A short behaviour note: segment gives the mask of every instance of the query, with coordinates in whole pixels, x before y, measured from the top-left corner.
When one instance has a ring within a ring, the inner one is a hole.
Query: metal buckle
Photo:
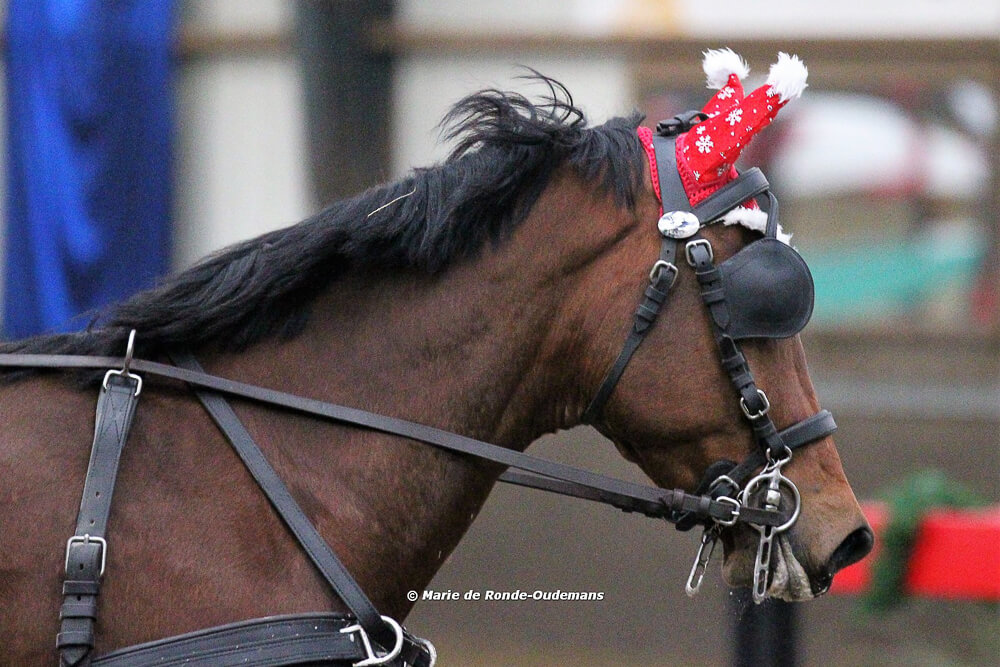
[[[395,644],[391,651],[380,656],[376,654],[367,633],[361,625],[357,623],[341,629],[340,633],[358,633],[367,657],[359,662],[353,663],[353,667],[361,667],[384,664],[396,658],[401,652],[404,637],[402,628],[395,620],[387,616],[381,616],[382,620],[389,624],[393,629],[396,635]]]
[[[690,130],[695,125],[701,121],[707,120],[708,114],[704,112],[696,111],[691,110],[681,114],[676,115],[670,119],[659,121],[656,126],[656,133],[661,136],[674,136]]]
[[[731,497],[725,496],[721,496],[715,499],[718,502],[730,503],[733,507],[732,513],[730,518],[725,520],[712,518],[717,525],[728,527],[735,525],[739,519],[742,506],[740,501]]]
[[[92,542],[99,544],[101,548],[101,563],[98,577],[102,577],[106,569],[107,543],[104,538],[89,535],[88,533],[82,536],[78,535],[72,536],[67,542],[64,569],[67,574],[71,574],[69,571],[70,549],[74,543],[83,544],[88,544]]]
[[[649,276],[650,283],[655,285],[659,281],[663,271],[669,271],[672,275],[669,283],[667,286],[668,289],[672,287],[676,280],[678,273],[677,267],[673,264],[664,260],[657,260],[654,264],[650,271]]]
[[[754,414],[750,413],[745,401],[742,395],[739,400],[740,406],[745,416],[750,420],[755,420],[760,418],[767,414],[770,408],[770,403],[764,391],[758,388],[757,393],[764,403],[764,407],[758,412]]]
[[[699,238],[688,242],[685,246],[685,254],[688,264],[693,267],[696,267],[697,265],[692,256],[691,251],[693,247],[699,246],[703,246],[709,254],[709,262],[714,261],[714,254],[712,246],[708,240],[703,238]]]
[[[107,391],[109,378],[113,375],[117,375],[127,379],[135,379],[136,385],[134,395],[136,398],[141,393],[142,387],[142,378],[130,372],[130,365],[132,361],[136,334],[136,330],[132,329],[129,335],[125,359],[121,370],[110,370],[106,373],[102,382],[102,386],[103,390]]]

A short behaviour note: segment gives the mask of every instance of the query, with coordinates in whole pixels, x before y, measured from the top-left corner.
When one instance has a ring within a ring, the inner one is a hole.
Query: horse
[[[190,350],[212,374],[438,427],[520,452],[542,435],[577,425],[619,351],[660,244],[659,205],[637,129],[642,119],[637,113],[591,127],[561,83],[541,77],[550,94],[541,100],[491,88],[456,103],[444,122],[455,148],[445,161],[332,205],[298,224],[241,242],[113,307],[85,332],[42,336],[3,344],[0,353],[121,356],[134,328],[136,357],[166,361],[175,350]],[[256,617],[347,609],[321,578],[185,384],[147,375],[121,464],[111,513],[96,653]],[[407,438],[311,417],[236,397],[234,409],[313,524],[381,613],[403,620],[414,604],[405,593],[424,589],[474,520],[505,466],[430,447]],[[0,566],[0,664],[34,664],[55,659],[66,537],[72,534],[90,451],[100,373],[5,369],[0,394],[0,532],[6,537]],[[666,313],[637,350],[593,425],[660,487],[694,490],[712,461],[743,459],[756,443],[715,349],[711,323],[692,275],[678,275]],[[828,435],[797,451],[784,471],[801,492],[801,514],[774,553],[789,575],[773,582],[767,594],[797,601],[824,593],[837,570],[860,559],[871,547],[871,533],[842,469],[832,437]],[[782,429],[819,410],[799,338],[746,340],[745,353],[770,398],[772,419]],[[734,587],[751,583],[757,534],[740,525],[722,530],[725,578]],[[702,229],[721,262],[761,236],[745,227],[715,225]]]

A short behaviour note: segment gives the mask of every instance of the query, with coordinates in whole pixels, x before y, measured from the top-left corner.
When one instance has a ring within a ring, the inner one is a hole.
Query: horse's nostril
[[[836,572],[862,559],[870,552],[874,545],[874,535],[869,527],[865,526],[853,531],[843,540],[830,557],[825,567],[811,581],[812,592],[816,596],[822,595],[829,590]]]
[[[874,536],[868,525],[855,530],[847,536],[832,554],[827,565],[827,570],[831,576],[843,568],[859,561],[871,551],[874,545]]]

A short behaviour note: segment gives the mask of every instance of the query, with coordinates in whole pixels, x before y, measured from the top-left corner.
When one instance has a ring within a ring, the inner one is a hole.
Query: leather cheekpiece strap
[[[581,423],[591,424],[599,418],[604,406],[618,383],[627,365],[642,342],[665,305],[677,275],[676,260],[676,240],[666,237],[662,239],[660,255],[650,275],[650,285],[645,289],[643,297],[633,316],[633,323],[622,349],[604,378],[593,398],[581,417]]]
[[[662,208],[663,212],[674,211],[694,212],[687,197],[677,166],[675,136],[666,136],[654,135],[652,141],[656,158]],[[699,216],[701,223],[705,221]]]
[[[755,167],[743,172],[736,178],[720,188],[692,210],[703,225],[713,222],[734,208],[767,191],[769,187],[769,183],[761,170]]]

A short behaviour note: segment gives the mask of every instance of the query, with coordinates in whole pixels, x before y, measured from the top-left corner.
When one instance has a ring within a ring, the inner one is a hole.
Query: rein
[[[418,423],[231,380],[202,372],[190,354],[177,354],[178,366],[132,358],[125,373],[137,373],[181,381],[197,389],[252,400],[259,403],[285,408],[304,414],[407,438],[523,471],[503,473],[498,480],[605,503],[625,511],[676,522],[675,512],[691,512],[700,519],[751,522],[761,525],[781,525],[788,517],[781,512],[735,507],[729,502],[684,492],[628,482],[530,455]],[[124,368],[126,360],[120,357],[73,355],[0,354],[0,366],[8,367],[94,370]],[[827,433],[834,424],[830,412],[823,412],[782,432],[792,440],[804,444]]]

